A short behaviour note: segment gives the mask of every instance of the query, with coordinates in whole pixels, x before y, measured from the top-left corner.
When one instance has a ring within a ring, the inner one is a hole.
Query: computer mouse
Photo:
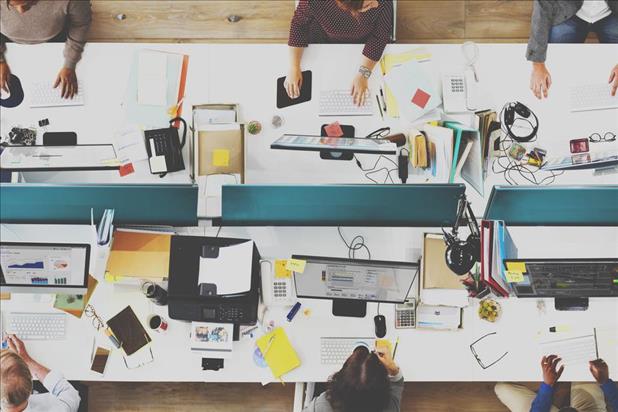
[[[386,320],[385,316],[381,315],[376,315],[374,318],[375,329],[375,333],[376,337],[381,338],[383,338],[386,334]]]

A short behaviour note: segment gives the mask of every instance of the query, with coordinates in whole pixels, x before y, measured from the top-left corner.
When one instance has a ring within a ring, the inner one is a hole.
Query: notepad
[[[129,305],[116,315],[107,321],[108,326],[120,343],[122,348],[128,357],[152,341],[147,332],[140,322],[135,313]]]
[[[265,335],[258,339],[256,343],[262,354],[266,362],[270,368],[274,377],[279,380],[283,375],[300,366],[301,362],[296,352],[292,346],[283,328],[278,327],[270,333]]]

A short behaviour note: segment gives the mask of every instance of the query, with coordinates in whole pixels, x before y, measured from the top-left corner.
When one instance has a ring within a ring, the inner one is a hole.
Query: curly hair
[[[331,376],[326,396],[332,408],[338,412],[377,412],[387,407],[390,391],[390,383],[386,369],[375,353],[370,353],[368,349],[363,347],[358,347],[346,361],[342,369]]]

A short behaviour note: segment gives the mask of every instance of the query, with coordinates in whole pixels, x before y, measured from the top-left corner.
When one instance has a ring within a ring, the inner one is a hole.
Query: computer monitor
[[[0,288],[3,292],[20,293],[50,293],[85,294],[87,290],[89,268],[90,250],[90,244],[38,243],[0,242]]]
[[[322,158],[329,159],[351,160],[354,153],[393,155],[397,154],[397,145],[387,140],[350,137],[330,137],[310,135],[301,135],[285,134],[271,144],[271,149],[295,150],[306,151],[319,151]]]
[[[400,303],[404,302],[417,276],[419,267],[418,263],[364,260],[311,256],[294,255],[293,259],[305,260],[306,264],[303,273],[294,272],[294,278],[297,297],[302,298],[328,299],[333,301],[333,315],[338,316],[365,317],[366,313],[366,302]]]
[[[618,258],[608,259],[504,259],[505,270],[510,270],[514,267],[519,267],[523,272],[524,281],[512,284],[515,295],[520,298],[531,297],[555,297],[555,305],[557,310],[575,310],[588,308],[588,297],[618,297]]]

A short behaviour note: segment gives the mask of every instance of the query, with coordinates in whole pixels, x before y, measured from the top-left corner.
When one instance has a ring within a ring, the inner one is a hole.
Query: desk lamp
[[[456,219],[453,227],[451,233],[447,233],[443,227],[444,238],[447,248],[445,252],[445,260],[448,267],[455,273],[461,276],[466,274],[473,268],[475,263],[480,261],[480,231],[475,217],[470,204],[463,193],[459,201]],[[470,234],[465,241],[460,240],[458,236],[459,227],[465,224],[469,226]]]

